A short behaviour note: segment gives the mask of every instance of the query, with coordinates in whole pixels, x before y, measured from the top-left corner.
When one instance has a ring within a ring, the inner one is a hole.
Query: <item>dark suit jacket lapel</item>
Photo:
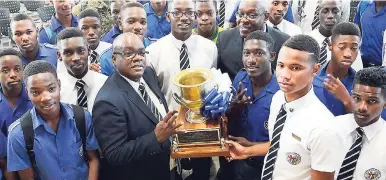
[[[116,72],[113,72],[115,73],[111,76],[114,76],[115,81],[117,84],[125,94],[127,94],[128,99],[142,111],[155,125],[156,123],[157,125],[158,121],[149,108],[138,94],[134,89],[121,75]]]

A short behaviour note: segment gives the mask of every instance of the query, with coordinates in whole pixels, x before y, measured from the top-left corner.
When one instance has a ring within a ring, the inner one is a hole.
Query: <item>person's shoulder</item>
[[[17,120],[11,124],[8,128],[8,135],[9,139],[20,139],[23,135],[22,129],[20,121],[22,120],[20,119]]]
[[[162,48],[163,47],[167,47],[172,45],[171,38],[172,35],[170,34],[168,35],[167,35],[159,39],[155,42],[150,44],[150,45],[146,47],[146,51],[147,50],[150,52],[148,53],[152,53],[152,51],[158,50]]]
[[[47,49],[48,50],[55,51],[56,53],[57,49],[57,46],[52,44],[46,43],[40,44],[43,45],[41,46]]]
[[[243,67],[236,75],[234,79],[234,82],[238,82],[242,80],[247,77],[248,77],[248,75],[245,69]]]
[[[203,49],[204,48],[206,47],[204,46],[216,46],[214,42],[213,41],[203,37],[199,35],[193,34],[192,35],[192,39],[193,37],[196,42],[197,40],[197,45],[201,46],[204,45]]]
[[[225,29],[220,32],[219,33],[219,37],[228,38],[226,37],[233,36],[234,34],[238,34],[238,35],[240,34],[238,29],[237,27],[233,27],[235,28]]]
[[[278,39],[282,39],[280,40],[285,41],[291,37],[287,34],[283,32],[277,30],[271,27],[267,26],[268,29],[269,27],[270,31],[268,31],[269,33],[276,42]]]

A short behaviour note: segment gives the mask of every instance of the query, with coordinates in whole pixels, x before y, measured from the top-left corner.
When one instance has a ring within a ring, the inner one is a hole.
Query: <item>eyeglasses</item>
[[[144,50],[143,48],[142,50],[130,52],[126,51],[128,52],[113,52],[113,54],[118,54],[122,55],[125,59],[129,59],[130,60],[134,58],[138,55],[143,56],[141,57],[146,57],[144,56],[150,52]]]
[[[173,15],[174,18],[180,18],[184,15],[188,17],[193,18],[196,16],[196,12],[192,11],[175,11],[171,12],[168,12]]]
[[[259,16],[263,14],[264,13],[254,13],[246,14],[238,12],[236,14],[237,18],[241,18],[240,19],[244,17],[249,20],[254,20],[258,18]]]

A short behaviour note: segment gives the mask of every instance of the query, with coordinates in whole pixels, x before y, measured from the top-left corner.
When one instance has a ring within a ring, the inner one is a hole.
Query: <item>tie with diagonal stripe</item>
[[[319,26],[320,22],[319,18],[320,6],[321,1],[319,0],[318,0],[317,4],[318,2],[318,4],[315,10],[314,17],[314,18],[311,25],[312,26],[312,30],[313,30]]]
[[[188,55],[187,51],[187,47],[185,43],[183,43],[180,51],[180,69],[183,70],[189,68],[190,68],[190,64]]]
[[[275,25],[274,27],[273,25],[273,28],[279,31],[281,30]]]
[[[93,63],[98,63],[97,56],[98,58],[98,53],[96,51],[92,51],[90,55],[90,62]]]
[[[338,175],[337,180],[349,180],[353,179],[353,177],[358,159],[359,158],[363,143],[363,129],[359,127],[357,128],[356,129],[356,139],[354,143],[350,148],[344,159]]]
[[[77,89],[77,104],[82,107],[85,108],[87,108],[87,102],[88,104],[86,93],[84,87],[86,83],[82,80],[78,80],[75,85]]]
[[[327,59],[327,47],[329,43],[329,38],[327,38],[323,41],[322,46],[320,50],[320,54],[319,63],[322,65],[326,63]]]
[[[151,101],[150,97],[147,92],[145,87],[144,83],[140,82],[139,89],[140,92],[142,96],[142,98],[145,102],[146,104],[150,109],[152,113],[153,113],[157,120],[161,120],[162,118],[162,117],[152,100]]]
[[[266,161],[264,165],[262,177],[262,180],[271,180],[272,178],[278,151],[280,147],[280,138],[282,130],[283,130],[287,115],[287,113],[284,108],[284,104],[283,104],[277,116],[276,121],[274,127],[272,138],[268,154],[266,156]]]
[[[225,4],[224,0],[220,0],[220,4],[219,15],[219,27],[223,27],[225,22]]]

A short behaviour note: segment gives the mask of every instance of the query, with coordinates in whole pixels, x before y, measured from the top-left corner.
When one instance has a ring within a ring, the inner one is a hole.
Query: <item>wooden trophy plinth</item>
[[[173,141],[171,151],[171,158],[197,158],[201,157],[224,156],[229,156],[229,145],[225,143],[225,139],[227,139],[228,132],[227,131],[227,118],[223,116],[217,119],[209,119],[205,122],[201,123],[191,123],[186,120],[186,112],[189,110],[185,107],[181,106],[179,109],[179,113],[176,120],[176,123],[184,122],[184,125],[180,127],[179,131],[183,131],[186,133],[180,133],[173,137]]]

